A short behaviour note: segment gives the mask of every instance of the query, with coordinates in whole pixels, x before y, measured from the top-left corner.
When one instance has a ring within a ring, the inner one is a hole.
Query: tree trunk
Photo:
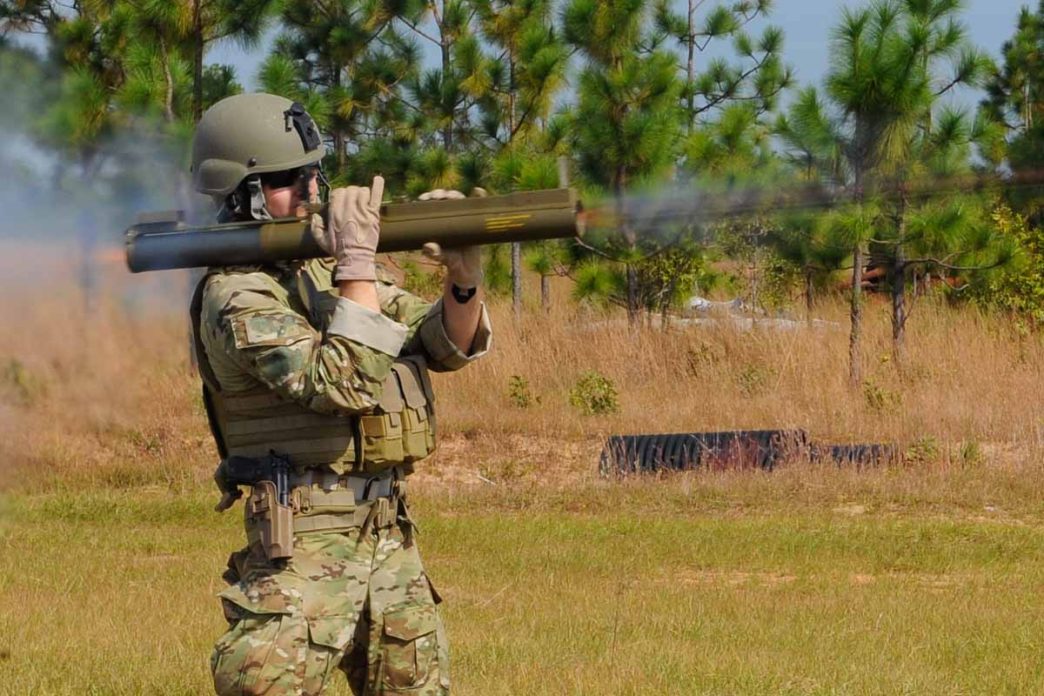
[[[201,5],[204,0],[193,0],[193,88],[192,113],[194,122],[198,123],[201,118],[203,110],[203,62],[205,43],[203,34]]]
[[[165,84],[164,105],[164,117],[167,123],[172,123],[175,119],[173,107],[174,84],[169,61],[169,56],[165,39],[161,37],[159,41],[160,54],[164,75]]]
[[[333,134],[333,143],[335,151],[336,174],[342,174],[346,167],[346,143],[343,133],[339,130],[335,130]]]
[[[449,40],[442,31],[442,27],[440,25],[440,42],[441,54],[442,76],[443,84],[451,78],[451,74],[452,66],[451,61],[450,44]],[[453,130],[455,118],[455,103],[449,106],[448,122],[443,129],[443,137],[444,147],[448,152],[452,152],[453,146]]]
[[[906,192],[905,187],[901,186],[899,191],[896,220],[897,232],[897,242],[892,266],[890,270],[892,315],[892,345],[893,359],[898,370],[902,369],[905,357],[905,324],[906,318],[905,295],[906,283],[905,274],[906,266],[905,241],[905,224]]]
[[[687,127],[689,135],[693,133],[694,125],[695,95],[691,88],[695,75],[695,56],[696,40],[695,15],[697,7],[700,3],[696,0],[688,0],[688,32],[686,37],[687,49],[687,82],[686,87],[687,93]]]
[[[627,294],[627,312],[629,325],[633,328],[637,327],[640,317],[640,311],[638,294],[637,269],[629,262],[626,266]]]
[[[516,65],[513,57],[509,62],[509,81],[507,113],[508,121],[508,136],[506,141],[509,145],[512,141],[516,126],[516,88],[515,81]]]
[[[862,292],[863,268],[863,256],[862,239],[857,238],[854,245],[853,254],[852,284],[850,302],[849,372],[849,380],[852,387],[857,388],[861,385],[862,379],[861,350]],[[864,197],[863,186],[864,171],[861,163],[857,163],[854,167],[854,201],[856,205],[861,205]]]
[[[513,310],[516,321],[521,320],[522,308],[522,266],[521,243],[514,241],[511,245],[512,292],[512,302]]]
[[[661,300],[660,306],[661,316],[661,331],[666,332],[669,327],[669,312],[671,304],[671,300],[674,296],[676,287],[676,283],[672,280],[668,285],[665,293]]]
[[[512,296],[514,313],[517,321],[521,318],[522,304],[522,266],[521,243],[513,242],[511,247],[512,269]],[[508,121],[508,132],[507,143],[509,148],[515,129],[515,63],[512,58],[509,62],[509,80],[507,113]]]
[[[79,282],[84,313],[88,316],[93,315],[97,307],[97,276],[95,260],[98,238],[97,221],[89,207],[80,207],[77,216],[77,224],[79,229],[80,255]],[[93,172],[97,157],[93,152],[86,148],[80,152],[80,159],[83,181],[91,181],[93,177]]]
[[[901,245],[896,248],[895,258],[889,273],[891,285],[892,325],[892,347],[893,359],[898,369],[902,369],[905,358],[905,324],[906,318],[905,295],[905,254]]]
[[[751,259],[751,284],[750,307],[750,316],[752,321],[752,325],[757,322],[757,310],[759,303],[759,294],[760,290],[759,283],[760,278],[758,260],[758,250],[755,246]]]
[[[618,166],[613,178],[614,201],[617,224],[617,231],[626,242],[629,250],[633,252],[636,248],[637,239],[634,232],[625,218],[624,201],[624,189],[626,182],[626,169],[622,166]],[[637,270],[629,259],[626,264],[627,302],[628,321],[631,328],[637,328],[640,313]]]
[[[850,384],[854,387],[858,387],[862,383],[861,370],[861,348],[860,344],[861,334],[862,304],[863,249],[861,241],[857,241],[853,251],[853,261],[852,284],[850,302],[849,375]]]
[[[333,142],[335,151],[336,175],[340,175],[344,173],[346,162],[346,143],[344,135],[340,127],[334,129],[333,134]],[[332,71],[333,75],[332,83],[335,89],[339,88],[341,84],[341,72],[339,67],[334,66]]]

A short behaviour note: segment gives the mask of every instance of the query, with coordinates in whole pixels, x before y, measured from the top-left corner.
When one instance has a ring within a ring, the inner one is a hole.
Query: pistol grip
[[[215,507],[215,511],[220,513],[225,511],[232,507],[236,501],[242,497],[242,492],[237,488],[232,491],[223,491],[221,498]]]

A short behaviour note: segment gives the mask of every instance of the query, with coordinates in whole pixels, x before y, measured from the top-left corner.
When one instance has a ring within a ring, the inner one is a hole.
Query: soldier
[[[218,694],[319,694],[337,668],[344,671],[354,694],[445,694],[449,687],[447,642],[436,606],[440,600],[421,564],[405,499],[405,476],[435,448],[434,398],[427,370],[455,371],[486,353],[492,333],[482,300],[480,257],[477,248],[430,253],[448,268],[443,297],[432,305],[394,286],[375,264],[383,180],[376,176],[371,187],[348,187],[332,190],[326,216],[312,216],[312,232],[332,259],[254,267],[210,268],[196,291],[192,311],[198,364],[204,383],[204,401],[222,460],[215,477],[226,494],[218,508],[229,507],[239,494],[237,484],[251,483],[244,516],[248,546],[231,555],[225,577],[231,586],[219,593],[230,629],[215,644],[211,665]],[[194,188],[215,198],[221,220],[266,219],[306,214],[304,204],[317,201],[325,181],[319,165],[325,149],[315,123],[300,104],[268,94],[246,94],[223,99],[203,115],[193,142]],[[428,198],[460,196],[455,192],[435,191]]]

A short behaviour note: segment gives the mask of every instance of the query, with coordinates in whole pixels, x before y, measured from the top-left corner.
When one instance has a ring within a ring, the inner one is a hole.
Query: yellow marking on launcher
[[[485,226],[488,231],[502,231],[510,229],[516,229],[524,227],[525,223],[533,215],[524,213],[520,214],[503,215],[494,217],[490,217],[485,220]]]

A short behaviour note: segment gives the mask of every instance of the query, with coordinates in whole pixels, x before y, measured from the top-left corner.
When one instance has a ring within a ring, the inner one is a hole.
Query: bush
[[[577,408],[586,415],[601,415],[619,412],[618,395],[616,389],[611,380],[595,371],[587,371],[581,375],[576,384],[570,392],[569,397],[570,404]]]
[[[866,405],[873,411],[879,413],[883,413],[896,410],[902,403],[902,395],[898,392],[887,389],[878,385],[871,380],[866,380],[863,384],[863,393]]]
[[[1044,227],[1031,227],[1024,217],[1014,212],[1006,206],[1000,206],[991,216],[999,232],[1014,243],[1016,250],[1014,261],[998,270],[988,274],[987,282],[975,289],[974,296],[980,303],[995,306],[1012,313],[1035,328],[1044,325]]]
[[[523,409],[529,408],[533,403],[540,404],[540,396],[534,397],[531,392],[527,378],[520,375],[512,375],[509,380],[508,391],[508,397],[512,404],[517,407]]]
[[[938,461],[941,455],[941,449],[938,441],[933,436],[922,436],[911,443],[903,455],[906,462],[913,464],[926,464]]]
[[[707,367],[719,363],[724,357],[717,348],[706,342],[700,342],[689,346],[686,350],[686,362],[689,374],[695,377],[702,377]]]
[[[743,396],[748,398],[752,398],[768,391],[771,385],[772,380],[775,376],[774,372],[769,368],[763,366],[753,365],[745,365],[737,375],[737,384]]]
[[[408,259],[401,262],[404,277],[402,284],[403,289],[420,297],[431,300],[440,296],[442,292],[443,274],[440,269],[430,271],[421,267],[413,261]]]
[[[985,461],[985,457],[979,443],[973,439],[968,441],[963,441],[957,446],[956,458],[959,464],[966,467],[970,467],[982,465]]]
[[[31,406],[46,392],[44,382],[31,372],[18,359],[10,358],[0,373],[0,400],[5,400],[20,406]]]

